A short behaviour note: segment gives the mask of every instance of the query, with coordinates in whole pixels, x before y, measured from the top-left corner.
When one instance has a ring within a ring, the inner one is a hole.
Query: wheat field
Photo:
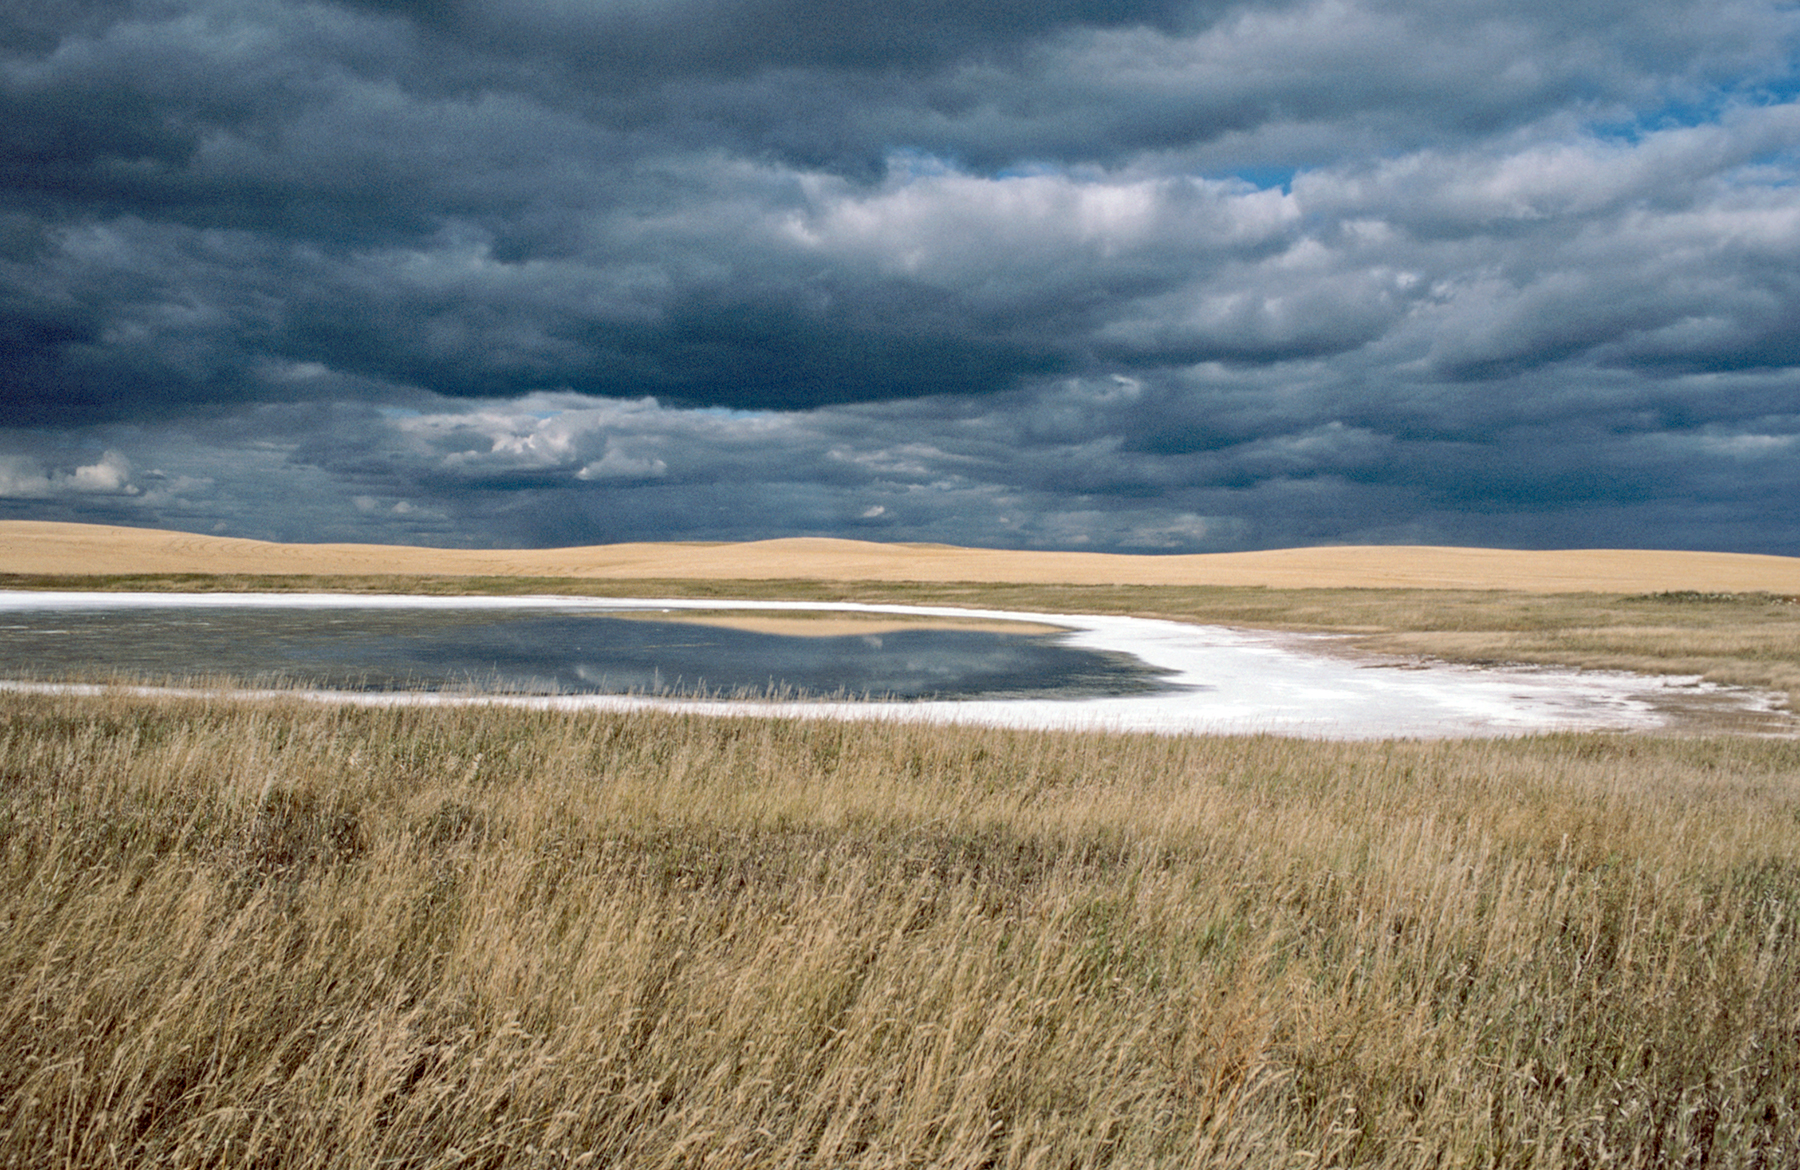
[[[1328,743],[1262,738],[1165,738],[905,726],[249,702],[211,698],[8,696],[0,713],[0,1163],[10,1166],[1212,1167],[1785,1167],[1800,1161],[1800,745],[1790,740],[1569,736],[1487,741]]]
[[[609,582],[640,579],[1104,585],[1318,588],[1494,589],[1534,592],[1650,592],[1675,590],[1800,593],[1800,557],[1641,549],[1532,550],[1427,546],[1308,547],[1231,553],[1145,555],[989,549],[807,537],[731,543],[652,542],[561,548],[475,550],[392,545],[281,543],[164,530],[42,521],[0,520],[0,566],[10,573],[50,575],[167,574],[559,578]]]

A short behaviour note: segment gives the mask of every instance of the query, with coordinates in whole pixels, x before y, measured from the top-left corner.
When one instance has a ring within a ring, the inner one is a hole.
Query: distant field
[[[1393,546],[1296,549],[1245,553],[1161,556],[1005,551],[808,538],[733,544],[628,544],[545,550],[451,550],[393,546],[280,544],[132,528],[14,521],[0,523],[0,572],[42,575],[189,574],[302,575],[415,575],[700,580],[708,579],[1171,586],[1259,586],[1288,589],[1340,588],[1497,589],[1533,592],[1762,592],[1800,596],[1800,559],[1736,554],[1615,550],[1532,552],[1485,549]]]

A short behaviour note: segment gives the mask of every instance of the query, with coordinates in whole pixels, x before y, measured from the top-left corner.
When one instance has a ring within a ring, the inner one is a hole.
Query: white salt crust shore
[[[214,593],[209,594],[0,591],[0,613],[35,610],[164,608],[519,609],[612,611],[829,612],[1027,622],[1066,628],[1068,645],[1130,655],[1166,674],[1170,690],[1144,695],[1071,699],[920,701],[809,701],[699,700],[623,695],[542,696],[290,690],[241,693],[363,705],[487,703],[527,708],[576,711],[664,710],[709,715],[893,720],[1049,729],[1139,731],[1166,734],[1266,734],[1335,739],[1510,736],[1560,730],[1654,730],[1667,726],[1669,705],[1700,697],[1750,715],[1772,711],[1778,695],[1705,683],[1695,676],[1664,677],[1546,668],[1489,669],[1427,662],[1361,658],[1334,651],[1339,640],[1330,636],[1238,630],[1141,618],[852,603],[603,598]],[[129,688],[17,682],[0,683],[12,692],[205,694],[184,688]]]

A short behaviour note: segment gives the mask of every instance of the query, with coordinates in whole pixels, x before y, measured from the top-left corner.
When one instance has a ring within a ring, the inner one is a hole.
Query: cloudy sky
[[[88,520],[267,538],[500,546],[821,535],[1011,547],[1190,552],[1342,542],[1695,548],[1800,554],[1800,7],[1783,0],[10,0],[0,7],[0,518]]]

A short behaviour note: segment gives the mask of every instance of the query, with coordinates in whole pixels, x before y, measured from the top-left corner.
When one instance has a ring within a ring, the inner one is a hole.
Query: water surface
[[[119,676],[155,681],[224,676],[254,685],[291,685],[351,690],[462,690],[545,695],[601,694],[984,699],[1116,696],[1154,692],[1162,674],[1127,654],[1066,645],[1067,634],[922,627],[842,636],[789,636],[577,606],[558,608],[259,605],[242,607],[121,601],[109,608],[102,595],[83,603],[0,610],[0,677],[67,679]]]

